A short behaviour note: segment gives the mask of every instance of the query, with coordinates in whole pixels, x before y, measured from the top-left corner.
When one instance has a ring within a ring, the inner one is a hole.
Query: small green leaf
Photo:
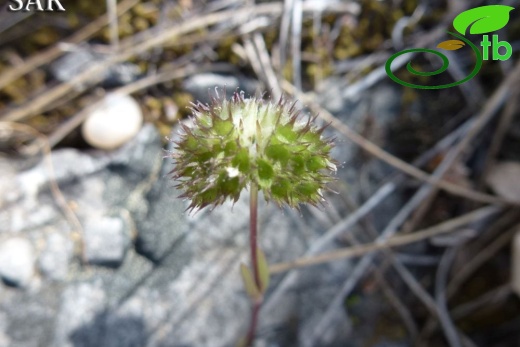
[[[257,248],[258,269],[259,273],[260,281],[260,287],[261,285],[260,292],[264,294],[269,285],[270,279],[270,273],[267,261],[265,255],[261,249]]]
[[[467,34],[466,31],[470,26],[470,34],[484,34],[498,30],[504,27],[508,22],[510,18],[509,13],[514,7],[503,5],[490,5],[486,6],[482,6],[467,10],[458,15],[453,21],[453,25],[456,30],[463,35]]]
[[[465,43],[463,41],[457,40],[449,40],[441,42],[437,46],[437,48],[440,48],[446,50],[457,50],[465,46]]]
[[[253,277],[251,273],[249,268],[244,264],[242,263],[240,266],[240,270],[245,289],[248,295],[252,301],[255,301],[259,299],[261,295],[259,290],[256,285]]]

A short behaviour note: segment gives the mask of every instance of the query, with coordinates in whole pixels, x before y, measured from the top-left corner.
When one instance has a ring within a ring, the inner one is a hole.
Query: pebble
[[[143,122],[143,115],[138,103],[130,96],[119,94],[108,94],[96,109],[94,109],[84,122],[82,128],[82,134],[87,143],[96,148],[107,150],[115,149],[126,143],[134,137],[139,131]]]
[[[0,244],[0,276],[7,284],[19,287],[25,287],[30,281],[34,273],[34,264],[35,258],[32,244],[26,239],[19,237],[15,237],[6,240]]]
[[[128,238],[125,234],[125,224],[120,218],[104,216],[102,217],[89,219],[85,224],[84,229],[84,256],[87,263],[95,265],[118,266],[123,261],[126,251]]]
[[[111,57],[109,54],[96,52],[85,47],[77,46],[69,46],[65,44],[64,49],[69,51],[55,61],[50,66],[50,71],[53,76],[60,81],[65,82],[73,82],[78,75],[93,67],[94,65],[102,63]],[[112,65],[100,73],[101,85],[105,87],[112,87],[121,86],[135,81],[140,76],[140,70],[137,65],[130,63],[117,63]],[[80,89],[85,88],[86,85],[79,84]]]

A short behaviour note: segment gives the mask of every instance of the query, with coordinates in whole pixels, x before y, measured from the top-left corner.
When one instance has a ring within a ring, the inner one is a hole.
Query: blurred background
[[[178,136],[179,123],[189,116],[191,102],[208,102],[218,86],[229,94],[238,89],[276,99],[283,95],[298,102],[303,117],[319,114],[318,124],[330,124],[323,135],[335,138],[334,158],[341,164],[323,206],[293,210],[260,203],[260,243],[271,265],[272,281],[261,311],[255,346],[403,347],[407,346],[494,347],[520,347],[520,142],[519,89],[520,9],[514,9],[506,26],[493,33],[512,45],[511,59],[484,61],[481,71],[470,81],[451,88],[429,90],[405,87],[389,79],[384,65],[392,54],[410,48],[431,48],[449,39],[453,19],[461,12],[479,6],[496,4],[516,6],[516,1],[370,0],[289,0],[281,1],[177,0],[0,1],[0,347],[56,346],[61,347],[215,347],[233,346],[247,331],[251,308],[239,276],[238,263],[248,261],[248,192],[238,202],[189,214],[168,174],[174,166],[170,159],[163,159]],[[436,76],[416,76],[403,67],[411,58],[417,71],[434,71],[442,65],[439,58],[425,53],[394,61],[391,68],[403,82],[424,85],[441,85],[464,79],[478,62],[469,46],[456,51],[443,51],[450,63],[448,70]],[[480,49],[481,34],[465,36]]]

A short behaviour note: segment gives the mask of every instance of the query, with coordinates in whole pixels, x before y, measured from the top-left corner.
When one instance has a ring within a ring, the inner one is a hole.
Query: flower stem
[[[257,223],[258,215],[258,187],[252,182],[250,190],[250,247],[252,267],[254,276],[254,280],[257,288],[261,288],[258,259],[258,221]],[[263,298],[263,293],[260,297],[254,300],[251,315],[251,319],[249,328],[246,339],[246,346],[251,346],[253,342],[257,326],[259,313]]]
[[[258,288],[261,287],[259,271],[258,264],[258,248],[257,233],[258,201],[258,187],[252,182],[250,190],[250,247],[252,266],[254,277],[255,283]]]

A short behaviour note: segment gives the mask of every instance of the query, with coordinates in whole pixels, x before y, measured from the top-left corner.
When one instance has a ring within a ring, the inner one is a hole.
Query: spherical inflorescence
[[[217,90],[217,97],[212,99],[211,105],[199,103],[193,105],[192,125],[183,124],[180,140],[175,142],[175,147],[167,157],[174,159],[175,167],[171,172],[173,179],[179,182],[177,186],[185,192],[180,196],[192,200],[189,209],[202,208],[209,205],[220,205],[229,198],[236,202],[242,190],[253,183],[264,193],[265,200],[273,201],[280,205],[287,204],[292,207],[297,207],[301,203],[317,204],[323,200],[322,191],[327,183],[332,180],[331,173],[336,171],[336,166],[330,156],[332,142],[322,137],[323,128],[317,128],[313,123],[315,117],[303,123],[299,118],[295,106],[282,97],[278,102],[266,101],[259,98],[244,98],[244,93],[235,92],[229,101],[224,94],[220,97]]]

